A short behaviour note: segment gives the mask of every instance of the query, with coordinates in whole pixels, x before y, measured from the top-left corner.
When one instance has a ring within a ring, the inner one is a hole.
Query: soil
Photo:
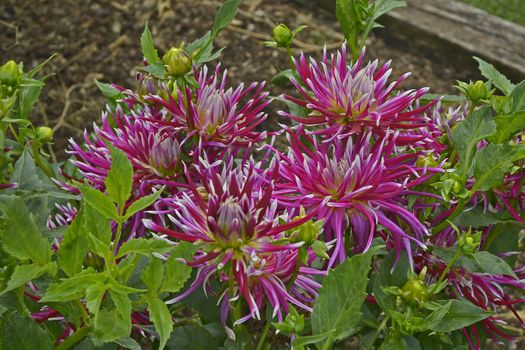
[[[55,148],[62,155],[69,137],[79,137],[85,127],[90,129],[93,122],[99,120],[105,99],[95,86],[94,80],[117,83],[127,87],[135,86],[134,68],[142,61],[139,38],[147,21],[156,45],[161,53],[183,41],[189,42],[201,36],[211,28],[218,1],[198,0],[112,0],[2,0],[0,4],[0,63],[10,59],[23,62],[29,68],[58,53],[57,57],[45,68],[44,73],[53,75],[48,78],[41,102],[31,117],[36,125],[51,125],[56,129]],[[227,46],[221,57],[222,66],[227,69],[231,84],[268,80],[280,70],[287,68],[288,60],[285,52],[265,47],[262,41],[271,40],[271,31],[275,23],[285,23],[292,28],[304,23],[310,27],[299,34],[299,48],[293,50],[296,55],[302,50],[314,56],[320,56],[325,42],[329,48],[338,48],[343,40],[333,14],[313,7],[301,6],[290,0],[244,0],[237,18],[216,40],[216,47]],[[474,64],[465,64],[437,51],[429,50],[396,31],[378,30],[369,38],[366,57],[384,62],[392,58],[395,78],[408,71],[413,75],[402,86],[407,89],[429,86],[434,93],[453,93],[456,81],[478,78]],[[268,109],[270,117],[264,128],[278,129],[277,111],[281,106],[273,103]],[[283,93],[283,88],[272,88],[272,95]]]

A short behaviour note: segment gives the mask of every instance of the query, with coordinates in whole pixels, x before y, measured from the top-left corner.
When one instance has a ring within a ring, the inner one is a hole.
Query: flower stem
[[[461,255],[461,249],[458,248],[455,254],[452,258],[447,265],[445,269],[441,274],[438,280],[432,289],[430,293],[431,295],[438,286],[446,277],[450,270]]]
[[[263,329],[263,331],[256,347],[256,350],[262,350],[264,346],[269,332],[270,327],[271,323],[267,321]]]
[[[56,349],[59,350],[67,350],[71,348],[86,337],[90,329],[88,325],[84,325],[69,337],[64,340]]]
[[[382,321],[374,334],[371,340],[368,342],[367,349],[371,350],[372,349],[375,342],[379,336],[382,331],[385,327],[390,318],[387,314],[386,316]]]

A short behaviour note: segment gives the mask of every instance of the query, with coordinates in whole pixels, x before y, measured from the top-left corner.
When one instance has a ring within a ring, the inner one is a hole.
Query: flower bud
[[[416,162],[416,166],[418,167],[425,168],[431,167],[429,168],[434,168],[438,166],[438,163],[431,154],[429,154],[425,156],[419,156]]]
[[[277,44],[278,47],[287,47],[291,46],[293,39],[294,35],[292,31],[285,25],[284,24],[280,24],[275,27],[274,26],[273,33],[274,39]]]
[[[475,82],[471,82],[468,84],[464,82],[459,82],[458,89],[471,101],[475,103],[484,100],[489,100],[495,90],[489,90],[489,88],[483,81],[479,80]]]
[[[172,47],[163,57],[162,60],[167,70],[170,75],[176,77],[180,77],[184,75],[190,71],[192,67],[192,59],[184,50],[180,48],[176,48]]]
[[[459,248],[461,249],[464,254],[468,256],[472,256],[476,252],[478,251],[481,240],[482,231],[478,231],[473,234],[469,228],[468,232],[460,236],[458,243]]]
[[[411,279],[406,282],[401,289],[402,293],[401,297],[409,304],[414,306],[422,303],[428,299],[429,294],[426,286],[422,280],[415,278],[417,279]]]
[[[50,128],[46,126],[41,126],[36,129],[36,137],[40,142],[45,143],[50,142],[53,137],[53,130]]]
[[[20,74],[19,68],[15,61],[11,60],[6,63],[0,67],[0,82],[1,82],[7,85],[13,85],[17,84]]]

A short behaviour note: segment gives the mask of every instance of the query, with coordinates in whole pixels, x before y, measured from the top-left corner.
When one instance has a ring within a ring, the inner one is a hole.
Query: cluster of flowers
[[[92,134],[85,133],[83,143],[72,141],[68,152],[81,176],[97,189],[104,190],[104,180],[111,166],[109,144],[123,151],[134,165],[133,197],[137,199],[164,185],[162,197],[151,207],[133,217],[127,224],[123,239],[131,239],[152,232],[165,239],[190,242],[198,247],[197,254],[185,263],[197,270],[196,277],[188,289],[167,303],[177,302],[201,287],[220,295],[221,316],[225,323],[233,302],[242,299],[250,312],[232,321],[239,323],[259,317],[264,306],[270,306],[279,322],[287,315],[290,304],[310,312],[320,286],[318,277],[346,259],[347,255],[368,251],[375,239],[382,240],[388,249],[395,251],[396,261],[405,253],[416,273],[427,268],[428,283],[435,282],[446,268],[446,263],[428,252],[427,246],[447,247],[457,244],[457,235],[451,227],[430,235],[434,226],[444,221],[454,208],[443,208],[441,198],[428,184],[444,170],[445,159],[441,156],[448,146],[442,142],[452,124],[466,116],[463,110],[444,111],[438,100],[422,106],[418,100],[428,89],[400,91],[399,87],[408,74],[391,83],[389,63],[379,67],[377,61],[364,64],[362,54],[358,61],[349,65],[345,45],[340,52],[329,55],[326,51],[320,62],[302,56],[294,61],[295,71],[291,80],[297,91],[296,96],[283,96],[305,113],[280,112],[293,126],[282,125],[282,133],[269,134],[258,129],[267,116],[263,110],[270,102],[262,84],[227,88],[226,73],[221,74],[219,66],[213,74],[205,67],[193,71],[200,87],[161,85],[145,76],[139,78],[144,89],[139,93],[116,86],[123,96],[117,108],[106,110],[101,127],[95,126]],[[506,285],[525,290],[525,284],[516,277],[467,272],[454,267],[446,276],[451,297],[460,296],[487,310],[504,304],[514,312],[513,305],[524,300],[513,300],[502,287]],[[523,171],[507,178],[507,190],[496,193],[497,204],[507,209],[520,221],[525,199],[520,187],[525,175]],[[491,317],[482,322],[490,335],[508,337],[495,325],[501,320]],[[50,225],[65,224],[76,210],[65,207],[64,214]],[[271,142],[283,134],[288,141],[288,151],[276,146]],[[463,331],[473,345],[478,336],[476,327]],[[319,240],[325,245],[326,253],[321,255],[311,247]],[[209,281],[217,280],[222,289],[214,292]],[[516,275],[525,278],[525,270],[517,270]],[[511,206],[511,199],[522,206],[516,209]]]

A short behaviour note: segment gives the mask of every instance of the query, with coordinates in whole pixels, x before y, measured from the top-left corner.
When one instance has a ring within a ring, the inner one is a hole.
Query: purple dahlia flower
[[[343,141],[332,143],[321,143],[314,137],[307,136],[299,127],[297,133],[289,130],[288,137],[291,146],[288,155],[281,154],[280,181],[276,186],[277,190],[274,197],[287,206],[295,208],[302,206],[311,210],[321,206],[316,220],[324,219],[324,234],[327,241],[336,240],[335,249],[327,267],[345,260],[345,231],[351,227],[354,252],[359,253],[367,250],[378,233],[378,224],[390,233],[387,238],[393,241],[399,255],[402,249],[406,250],[411,260],[411,241],[422,247],[427,230],[414,214],[410,212],[400,200],[409,188],[421,182],[430,175],[420,176],[424,169],[416,168],[415,163],[418,156],[417,152],[397,154],[395,146],[396,135],[389,134],[384,138],[374,141],[371,134],[361,134]]]
[[[298,262],[298,249],[305,243],[291,240],[288,231],[310,220],[313,215],[296,218],[289,212],[279,211],[278,204],[272,197],[275,179],[278,174],[278,163],[272,163],[267,170],[263,170],[260,165],[249,159],[236,166],[233,158],[228,158],[221,170],[218,164],[201,164],[199,171],[201,175],[200,183],[195,184],[189,176],[190,191],[182,192],[178,197],[164,200],[164,209],[158,211],[162,216],[164,224],[159,224],[149,220],[144,220],[145,226],[155,232],[183,241],[192,242],[199,247],[198,253],[187,264],[198,269],[198,277],[186,292],[170,301],[176,302],[184,298],[206,282],[211,276],[215,276],[228,287],[223,294],[222,314],[227,315],[229,301],[243,298],[249,306],[250,313],[236,322],[241,322],[254,317],[258,318],[263,304],[268,301],[278,318],[282,320],[282,311],[288,311],[288,302],[310,311],[308,304],[316,295],[319,284],[312,279],[310,275],[325,273],[302,265]]]
[[[343,44],[342,49],[329,57],[325,49],[322,61],[318,63],[312,57],[308,60],[302,53],[298,60],[293,59],[299,80],[292,76],[291,80],[302,97],[302,100],[291,96],[283,97],[305,108],[311,113],[303,117],[284,112],[279,113],[305,125],[322,125],[320,129],[315,132],[329,137],[357,133],[363,130],[372,130],[375,134],[384,135],[387,129],[403,130],[420,128],[429,126],[430,122],[421,112],[430,107],[434,102],[419,108],[409,109],[417,99],[426,93],[429,89],[425,88],[401,92],[396,89],[408,77],[409,73],[404,74],[396,81],[389,84],[388,79],[391,73],[389,61],[378,69],[378,60],[372,62],[363,67],[364,50],[356,63],[352,65],[347,64],[346,44]],[[413,142],[414,137],[408,133],[399,135],[397,142]]]
[[[177,89],[175,93],[168,93],[168,101],[159,96],[149,96],[147,100],[160,103],[171,113],[173,118],[172,122],[184,126],[189,134],[197,134],[204,147],[213,146],[223,147],[232,145],[237,146],[244,146],[266,139],[266,132],[259,132],[254,129],[268,117],[262,110],[270,103],[267,99],[268,93],[263,91],[264,83],[252,83],[245,89],[242,83],[234,89],[226,87],[226,71],[220,77],[220,65],[216,68],[215,73],[208,75],[208,67],[204,67],[194,72],[195,78],[200,86],[194,90],[187,85],[183,90]]]

